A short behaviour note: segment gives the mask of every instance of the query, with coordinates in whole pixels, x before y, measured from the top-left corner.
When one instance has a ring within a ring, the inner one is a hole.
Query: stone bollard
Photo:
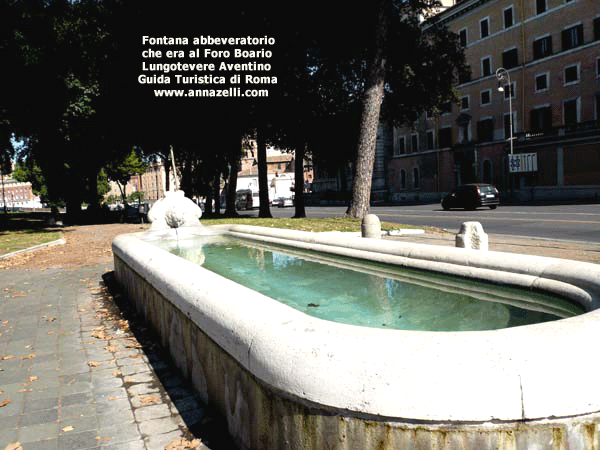
[[[455,239],[456,247],[470,249],[475,249],[484,251],[488,251],[488,235],[483,230],[482,225],[478,222],[465,222],[461,224],[460,230]]]
[[[368,214],[362,219],[361,229],[362,237],[367,238],[374,238],[381,239],[381,224],[379,219],[376,215],[372,214]]]

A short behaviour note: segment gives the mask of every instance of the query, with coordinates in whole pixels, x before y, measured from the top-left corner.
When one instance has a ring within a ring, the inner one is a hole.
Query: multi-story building
[[[0,175],[0,209],[41,208],[42,206],[39,198],[33,194],[31,182],[19,182],[10,176]]]
[[[387,184],[392,200],[436,198],[460,184],[477,181],[496,184],[503,192],[521,200],[553,198],[599,197],[600,186],[600,0],[456,0],[455,4],[442,10],[434,19],[423,24],[426,29],[440,22],[458,34],[471,70],[471,77],[459,80],[457,87],[459,102],[445,104],[438,113],[425,116],[410,126],[394,129],[393,154],[387,164]]]
[[[166,173],[165,166],[163,161],[157,161],[149,164],[146,170],[143,174],[135,175],[131,176],[128,182],[125,186],[125,195],[128,196],[136,192],[142,192],[144,201],[152,203],[165,196],[166,184]],[[110,192],[106,195],[121,198],[121,190],[115,181],[110,181]],[[170,185],[172,190],[174,177],[172,167],[170,170]]]

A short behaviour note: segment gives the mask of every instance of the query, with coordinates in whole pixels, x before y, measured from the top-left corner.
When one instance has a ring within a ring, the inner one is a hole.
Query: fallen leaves
[[[125,348],[138,348],[136,349],[142,348],[142,345],[138,342],[135,340],[129,340],[129,344],[128,342],[125,346]]]
[[[6,399],[0,402],[0,408],[3,407],[4,407],[11,403],[11,400],[7,399]]]
[[[199,439],[188,440],[184,438],[180,438],[175,440],[166,446],[164,450],[185,450],[187,449],[192,450],[198,448],[201,443]]]
[[[20,357],[20,360],[25,360],[34,358],[36,355],[35,353],[31,353],[27,355],[25,355]]]
[[[61,429],[64,432],[69,432],[74,430],[74,427],[72,426],[66,426]]]
[[[91,336],[97,339],[104,340],[110,340],[111,338],[110,334],[109,336],[103,329],[101,330],[97,330],[91,333]]]
[[[98,367],[99,365],[99,363],[95,361],[90,361],[87,363],[89,367]]]
[[[22,450],[23,448],[19,442],[14,442],[16,443],[11,443],[6,446],[4,450]]]
[[[156,396],[142,396],[141,395],[140,400],[141,405],[146,405],[157,404],[161,402],[160,398]]]
[[[5,355],[0,358],[2,360],[8,360],[13,359],[16,357],[13,355]]]

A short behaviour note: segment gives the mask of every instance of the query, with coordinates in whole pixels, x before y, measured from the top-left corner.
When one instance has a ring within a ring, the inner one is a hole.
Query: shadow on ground
[[[194,398],[201,408],[189,408],[189,393],[193,391],[193,387],[181,377],[178,370],[171,362],[167,352],[161,347],[158,335],[146,325],[143,318],[129,305],[125,296],[120,289],[114,277],[114,271],[104,273],[102,287],[98,294],[112,320],[127,321],[129,329],[136,339],[147,358],[162,386],[161,392],[164,401],[170,401],[179,410],[189,435],[185,437],[190,440],[197,438],[207,447],[214,450],[237,450],[228,433],[225,421],[214,408],[206,405],[195,394]],[[164,393],[168,395],[165,399]]]

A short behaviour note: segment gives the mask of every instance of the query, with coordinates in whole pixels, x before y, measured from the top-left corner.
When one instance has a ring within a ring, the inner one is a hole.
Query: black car
[[[487,184],[466,184],[460,186],[455,189],[442,200],[442,209],[447,210],[453,208],[463,208],[467,210],[472,210],[482,206],[487,206],[491,209],[495,209],[499,203],[499,192],[495,186]]]

